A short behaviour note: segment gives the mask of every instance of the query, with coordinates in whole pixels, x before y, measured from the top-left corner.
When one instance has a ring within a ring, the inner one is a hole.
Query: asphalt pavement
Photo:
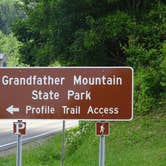
[[[62,127],[63,121],[61,120],[22,120],[26,122],[27,127],[25,136],[23,136],[23,143],[30,142],[34,140],[34,139],[38,139],[52,135],[57,132],[62,131]],[[17,136],[13,134],[13,122],[17,122],[17,120],[0,120],[0,151],[8,149],[12,147],[16,146],[17,140]],[[76,120],[66,120],[66,129],[69,128],[74,127],[78,125],[78,121]]]

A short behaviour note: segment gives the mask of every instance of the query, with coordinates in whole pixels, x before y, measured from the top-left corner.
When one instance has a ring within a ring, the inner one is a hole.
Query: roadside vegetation
[[[8,56],[8,66],[130,66],[134,68],[134,119],[130,122],[113,122],[110,129],[111,133],[106,139],[107,149],[106,166],[143,166],[166,166],[166,103],[166,0],[160,0],[156,1],[142,0],[134,1],[130,0],[53,0],[49,1],[43,0],[0,0],[0,53],[6,53]],[[99,138],[95,135],[94,122],[81,122],[80,127],[71,131],[67,131],[66,144],[66,151],[65,166],[94,166],[98,165],[98,146]],[[45,166],[60,165],[61,151],[61,135],[57,135],[39,147],[32,150],[24,151],[24,166]],[[15,165],[15,156],[9,156],[0,159],[0,166],[11,166]]]
[[[144,116],[136,116],[133,121],[127,122],[111,122],[110,135],[106,139],[106,166],[150,166],[165,166],[166,164],[166,123],[166,116],[164,112],[156,114],[152,114]],[[95,135],[95,122],[81,122],[80,127],[66,132],[65,166],[98,166],[99,137]],[[27,150],[23,150],[23,166],[53,166],[61,164],[61,134],[59,134],[47,140],[38,147],[34,148],[32,147]],[[3,158],[0,158],[0,166],[11,166],[15,165],[15,155],[14,155]]]
[[[134,78],[135,88],[134,109],[141,114],[145,114],[154,110],[158,110],[166,104],[166,93],[165,91],[166,85],[166,27],[165,23],[166,17],[166,2],[163,0],[156,1],[142,0],[135,1],[125,0],[103,0],[99,2],[96,0],[88,0],[84,1],[76,0],[54,0],[50,1],[40,0],[0,0],[0,29],[1,31],[0,36],[0,51],[9,55],[9,66],[14,66],[14,64],[21,66],[25,64],[29,66],[77,66],[130,66],[134,68]],[[3,38],[7,39],[7,42],[4,42]],[[4,32],[7,36],[2,36]]]

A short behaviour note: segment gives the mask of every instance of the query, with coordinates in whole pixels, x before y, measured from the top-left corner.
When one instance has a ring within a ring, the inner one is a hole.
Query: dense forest
[[[5,52],[11,57],[15,57],[19,59],[20,63],[32,66],[51,66],[59,64],[69,66],[133,66],[135,74],[134,109],[139,113],[147,113],[153,110],[159,110],[164,107],[166,99],[166,11],[166,0],[139,0],[135,1],[131,0],[50,0],[0,0],[0,28],[2,32],[0,34],[0,51]]]

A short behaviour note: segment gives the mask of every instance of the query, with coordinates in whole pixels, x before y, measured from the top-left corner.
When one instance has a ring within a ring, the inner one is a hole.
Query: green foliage
[[[166,76],[165,67],[165,62],[166,54],[165,50],[166,32],[165,20],[166,16],[166,7],[164,4],[158,3],[154,8],[149,11],[145,17],[145,21],[141,21],[137,26],[133,34],[129,36],[128,44],[124,48],[125,53],[127,57],[127,62],[129,65],[134,67],[135,71],[135,109],[140,112],[146,112],[150,111],[155,108],[157,108],[164,104],[165,104],[166,94],[165,88],[166,88],[164,84]]]
[[[166,117],[165,113],[155,113],[143,116],[137,116],[130,122],[111,122],[110,127],[110,134],[105,138],[106,148],[106,158],[105,165],[108,166],[158,166],[166,166],[166,139],[166,125],[165,121]],[[68,146],[70,143],[66,142],[65,149],[65,166],[94,166],[98,165],[99,159],[99,138],[95,134],[95,124],[92,122],[81,122],[81,128],[87,124],[85,123],[90,123],[89,124],[86,130],[87,132],[80,135],[79,138],[80,142],[74,141],[78,143],[77,148],[69,149],[72,151],[69,151]],[[51,138],[47,139],[43,142],[34,141],[33,143],[23,146],[23,166],[50,166],[61,165],[61,155],[62,135],[58,134]],[[11,156],[5,157],[0,157],[1,166],[11,166],[15,165],[15,153]],[[70,136],[70,132],[74,135],[74,130],[71,131],[67,131],[67,137]],[[77,129],[75,132],[77,132],[81,129]],[[74,140],[76,137],[71,138]]]
[[[20,41],[19,43],[18,41],[13,35],[13,34],[6,35],[4,34],[0,31],[0,53],[4,53],[7,54],[8,58],[8,66],[12,67],[15,66],[23,66],[23,64],[19,62],[19,58],[20,54],[19,53],[19,49],[21,45]]]
[[[80,121],[79,124],[79,128],[76,128],[72,130],[69,131],[71,132],[67,132],[66,137],[66,143],[65,143],[67,147],[67,154],[69,154],[74,153],[77,149],[78,151],[79,146],[83,143],[82,140],[82,136],[89,135],[91,128],[96,124],[92,122]]]
[[[21,0],[0,0],[0,29],[3,33],[7,34],[11,32],[11,28],[10,27],[14,21],[18,18],[23,18],[25,17],[25,13],[24,12],[21,8],[22,5]]]
[[[147,112],[159,104],[163,104],[165,93],[165,54],[166,28],[166,2],[163,0],[156,1],[142,0],[135,1],[129,0],[84,0],[59,0],[43,1],[33,0],[24,0],[24,7],[28,17],[26,19],[17,21],[13,28],[15,34],[19,41],[23,43],[20,50],[21,56],[21,61],[32,66],[47,66],[56,62],[60,63],[61,65],[76,66],[111,66],[128,65],[133,67],[135,71],[135,108],[140,112]]]
[[[20,45],[19,41],[18,43],[17,40],[12,34],[8,35],[4,35],[0,30],[0,52],[2,52],[8,54],[10,56],[12,55],[17,56],[18,54],[18,48]]]
[[[111,66],[118,65],[124,65],[125,63],[125,59],[124,54],[121,48],[121,44],[122,45],[125,43],[127,39],[127,35],[128,35],[132,25],[133,25],[132,20],[129,16],[122,12],[117,12],[114,14],[110,14],[106,16],[96,19],[91,16],[86,17],[86,19],[87,29],[83,31],[84,30],[79,30],[75,32],[75,36],[74,40],[76,40],[70,45],[70,49],[69,51],[71,55],[69,61],[70,62],[71,61],[73,65],[83,65],[88,66],[86,65],[97,66],[102,66],[100,65],[106,66],[113,65]]]
[[[163,46],[162,51],[161,49],[163,57],[161,62],[160,65],[160,70],[159,71],[161,75],[160,84],[161,88],[162,86],[161,97],[161,104],[166,104],[166,91],[165,93],[166,85],[166,43],[164,43]]]
[[[165,94],[165,87],[164,85],[166,74],[164,71],[165,61],[166,54],[163,52],[165,48],[161,48],[161,50],[153,49],[153,48],[148,50],[144,48],[140,45],[134,45],[130,43],[126,50],[125,51],[128,56],[127,60],[129,64],[133,66],[135,69],[135,102],[134,106],[135,110],[139,111],[140,112],[147,112],[151,110],[156,106],[159,106],[159,102],[161,104],[164,99]]]
[[[109,10],[110,6],[108,1],[97,2],[93,0],[94,1],[78,1],[74,0],[69,2],[68,0],[61,1],[53,1],[49,3],[45,3],[45,1],[38,3],[34,9],[31,9],[32,11],[27,19],[22,21],[18,21],[13,28],[18,39],[24,43],[21,50],[22,57],[22,61],[29,64],[33,66],[36,65],[46,66],[56,60],[60,61],[61,64],[70,65],[119,65],[124,64],[125,58],[121,49],[120,48],[120,44],[126,42],[129,31],[131,29],[132,19],[126,14],[122,12],[117,12],[112,16]]]
[[[146,68],[141,69],[136,73],[135,78],[135,93],[136,91],[135,98],[135,103],[134,107],[137,111],[142,112],[152,111],[150,110],[154,107],[154,103],[158,103],[158,99],[161,92],[161,88],[159,82],[160,84],[160,75],[152,68],[148,67]]]
[[[20,44],[17,40],[12,34],[7,35],[3,34],[0,30],[0,52],[3,53],[4,53],[8,55],[9,66],[14,66],[14,64],[16,65],[18,64],[19,48]],[[12,64],[10,63],[12,62]],[[11,60],[12,58],[12,61]]]

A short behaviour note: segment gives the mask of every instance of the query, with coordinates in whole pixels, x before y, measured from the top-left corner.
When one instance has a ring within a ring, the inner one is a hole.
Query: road
[[[62,130],[62,120],[22,120],[25,121],[27,124],[27,129],[26,134],[27,135],[23,136],[23,142],[29,142],[35,139],[43,137],[46,137]],[[13,122],[16,122],[16,120],[0,120],[0,151],[8,149],[15,146],[16,145],[17,137],[17,136],[13,134]],[[66,128],[70,128],[78,125],[78,121],[76,120],[66,120]]]

